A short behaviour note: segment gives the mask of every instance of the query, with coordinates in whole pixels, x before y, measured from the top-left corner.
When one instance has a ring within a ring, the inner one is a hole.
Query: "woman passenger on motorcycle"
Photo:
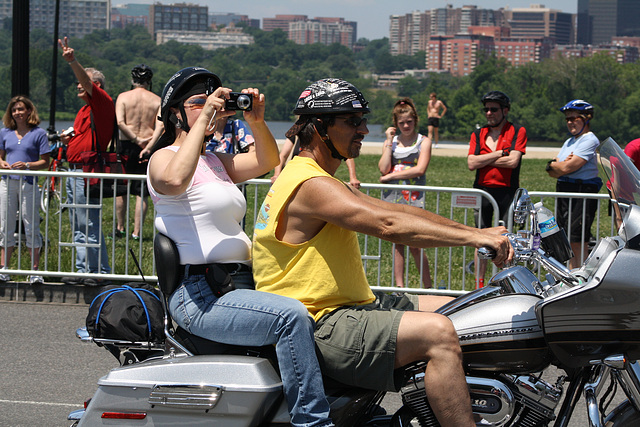
[[[598,174],[596,150],[599,145],[599,140],[590,129],[590,122],[593,118],[594,112],[593,105],[583,100],[577,99],[569,102],[560,109],[565,115],[568,130],[571,137],[565,141],[557,157],[550,161],[546,168],[549,175],[557,179],[556,191],[561,192],[586,193],[598,193],[603,184]],[[588,248],[587,243],[591,237],[591,228],[597,209],[598,203],[597,199],[558,198],[557,204],[558,220],[558,225],[566,230],[574,256],[569,262],[570,269],[578,268],[586,257]],[[583,220],[583,206],[586,202],[586,206]]]
[[[213,341],[234,345],[259,346],[275,344],[278,362],[293,426],[332,426],[320,371],[315,352],[312,321],[302,303],[291,298],[255,291],[251,269],[251,243],[240,225],[246,210],[246,200],[235,184],[268,173],[279,161],[276,143],[264,120],[265,98],[256,88],[250,88],[242,91],[253,98],[253,111],[243,112],[255,138],[255,149],[248,153],[233,154],[204,152],[208,139],[215,131],[212,126],[216,118],[230,116],[234,111],[225,111],[225,100],[232,90],[222,87],[219,77],[204,68],[190,67],[177,72],[167,83],[162,93],[161,116],[165,130],[149,163],[148,184],[156,210],[155,226],[176,243],[184,271],[180,285],[169,299],[169,312],[178,325],[193,334]],[[237,289],[217,297],[205,277],[205,267],[215,264],[230,275]]]

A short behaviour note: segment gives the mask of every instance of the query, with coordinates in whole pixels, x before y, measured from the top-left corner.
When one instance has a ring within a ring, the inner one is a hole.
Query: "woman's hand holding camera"
[[[251,111],[244,111],[244,117],[246,121],[250,124],[264,121],[265,103],[265,98],[264,94],[261,94],[257,88],[248,88],[241,91],[245,94],[251,95],[253,99],[253,103]]]

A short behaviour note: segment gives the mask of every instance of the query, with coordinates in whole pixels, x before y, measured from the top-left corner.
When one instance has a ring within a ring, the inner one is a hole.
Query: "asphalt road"
[[[88,305],[0,302],[0,427],[70,426],[67,416],[73,410],[82,408],[84,401],[91,397],[97,388],[97,380],[119,363],[106,351],[93,344],[84,344],[74,336],[76,328],[84,325]]]
[[[68,304],[24,303],[0,301],[0,427],[70,426],[66,418],[71,411],[81,408],[84,401],[91,397],[97,388],[97,380],[111,369],[118,366],[116,359],[106,351],[93,344],[82,343],[75,336],[76,328],[84,325],[88,306]],[[582,403],[575,411],[569,427],[582,427],[588,425],[585,408]],[[388,394],[383,403],[389,414],[401,405],[398,394]],[[549,372],[544,376],[551,382],[555,382],[556,372]],[[622,393],[619,389],[615,402],[622,400]]]

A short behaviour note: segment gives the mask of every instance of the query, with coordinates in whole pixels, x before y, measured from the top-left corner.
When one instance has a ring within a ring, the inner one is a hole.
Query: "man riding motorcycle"
[[[401,386],[397,369],[419,360],[428,361],[424,380],[429,384],[427,395],[441,426],[474,426],[457,334],[449,319],[432,311],[449,299],[436,296],[393,296],[372,293],[363,271],[356,232],[372,235],[395,243],[416,247],[456,246],[489,247],[496,250],[495,264],[500,265],[511,260],[513,253],[503,227],[480,230],[463,225],[421,209],[388,203],[368,196],[348,187],[333,177],[342,160],[358,157],[364,136],[368,133],[364,115],[370,111],[361,92],[350,83],[339,79],[325,79],[314,83],[303,91],[293,112],[300,117],[286,137],[300,136],[301,153],[289,163],[272,187],[261,208],[254,235],[254,273],[257,289],[298,299],[303,302],[316,321],[316,342],[320,352],[320,362],[326,375],[347,384],[378,390],[396,390]]]

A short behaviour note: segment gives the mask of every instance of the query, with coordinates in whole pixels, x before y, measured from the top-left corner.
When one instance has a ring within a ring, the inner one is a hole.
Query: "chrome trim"
[[[626,396],[637,411],[640,411],[640,366],[637,361],[632,362],[627,362],[624,369],[614,371],[615,376],[619,382]]]
[[[543,380],[527,375],[524,375],[513,378],[513,382],[517,387],[519,392],[524,396],[542,405],[549,410],[550,415],[557,406],[561,399],[563,390],[550,384]]]
[[[470,390],[472,401],[472,406],[474,406],[474,413],[492,426],[499,427],[507,425],[512,419],[515,407],[515,398],[508,386],[499,381],[477,377],[467,377],[466,379]],[[490,397],[499,399],[502,405],[499,411],[493,414],[482,413],[475,410],[474,399],[477,395]]]
[[[76,337],[80,339],[83,343],[90,343],[92,342],[92,338],[89,334],[86,328],[87,327],[81,327],[77,329],[76,330]]]
[[[602,427],[601,416],[598,406],[597,397],[599,395],[611,369],[611,368],[603,363],[592,371],[590,377],[585,385],[583,394],[585,398],[587,410],[587,415],[590,427]]]
[[[86,410],[84,408],[82,409],[75,410],[68,414],[67,420],[79,421],[82,417],[84,414]]]
[[[148,403],[152,405],[157,405],[165,407],[170,407],[186,409],[209,410],[215,407],[224,391],[224,387],[220,386],[202,385],[155,385],[149,397]]]

